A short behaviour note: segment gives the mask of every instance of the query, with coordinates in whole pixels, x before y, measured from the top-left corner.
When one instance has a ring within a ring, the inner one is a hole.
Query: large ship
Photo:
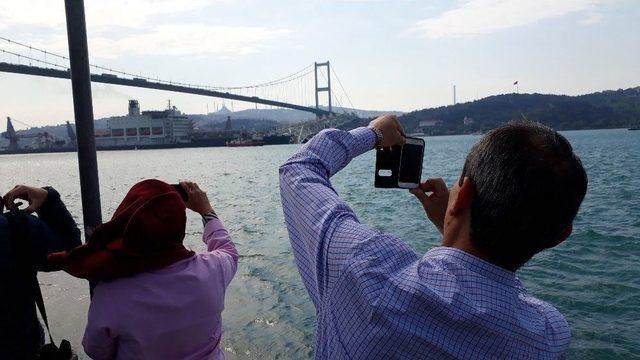
[[[165,110],[141,111],[138,100],[129,100],[128,113],[123,116],[115,116],[107,119],[107,129],[96,130],[95,137],[97,150],[157,149],[168,148],[203,147],[234,146],[249,145],[248,139],[259,139],[260,145],[291,144],[292,135],[273,132],[251,132],[244,130],[232,130],[231,120],[228,116],[224,129],[216,130],[198,129],[194,127],[194,122],[169,102]],[[42,145],[18,147],[18,141],[22,138],[32,137],[36,135],[20,135],[14,130],[9,118],[7,124],[7,131],[1,135],[10,140],[10,144],[4,150],[0,150],[0,154],[75,151],[76,147],[75,136],[71,125],[67,123],[69,141],[38,141]],[[39,138],[47,139],[48,134],[38,134]]]
[[[128,114],[124,116],[112,117],[107,120],[107,130],[96,131],[96,149],[103,149],[152,148],[164,148],[190,146],[191,142],[191,136],[193,132],[193,122],[169,102],[167,109],[159,111],[140,111],[138,100],[129,100]]]

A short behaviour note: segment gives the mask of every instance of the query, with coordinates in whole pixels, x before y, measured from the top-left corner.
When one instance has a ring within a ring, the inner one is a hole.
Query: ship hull
[[[213,138],[204,138],[192,139],[191,142],[185,143],[161,144],[128,144],[105,146],[95,146],[98,151],[134,150],[159,149],[188,148],[222,147],[226,147],[228,142],[232,141],[233,137],[217,137]],[[61,147],[59,148],[37,149],[19,149],[15,151],[0,151],[0,155],[25,154],[74,152],[76,152],[76,147]],[[260,145],[275,145],[290,144],[290,136],[286,135],[273,135],[271,136],[265,136]]]
[[[263,141],[265,145],[276,145],[291,144],[293,138],[289,135],[283,134],[281,135],[268,135],[263,137]]]

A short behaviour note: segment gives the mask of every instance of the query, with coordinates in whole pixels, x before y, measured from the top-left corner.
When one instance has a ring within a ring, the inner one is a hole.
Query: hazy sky
[[[452,84],[457,84],[459,102],[489,95],[514,91],[513,82],[519,80],[520,92],[578,94],[640,85],[640,0],[464,0],[458,1],[270,0],[85,0],[91,63],[176,81],[224,86],[260,83],[290,74],[316,61],[330,60],[355,106],[359,108],[404,111],[452,103]],[[73,119],[70,81],[0,73],[0,117],[10,116],[34,125],[53,124]],[[63,0],[1,1],[0,6],[0,36],[65,54],[67,50]],[[138,98],[143,109],[163,108],[169,98],[181,109],[190,113],[203,113],[222,101],[198,96],[96,84],[93,88],[95,118],[125,113],[128,98]],[[14,47],[0,40],[0,49],[10,50]],[[0,52],[0,62],[16,60]],[[233,102],[236,110],[250,105]]]

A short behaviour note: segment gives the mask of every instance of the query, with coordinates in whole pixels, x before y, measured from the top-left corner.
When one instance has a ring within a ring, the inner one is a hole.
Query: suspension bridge
[[[255,104],[256,108],[260,105],[271,107],[297,110],[312,113],[322,120],[335,117],[334,103],[343,111],[342,100],[347,100],[352,108],[354,107],[333,67],[328,61],[313,63],[291,74],[271,81],[255,84],[239,86],[216,86],[186,83],[124,71],[94,64],[90,64],[91,71],[90,78],[92,82],[192,94]],[[0,72],[64,79],[71,79],[69,57],[54,52],[0,36]],[[338,82],[342,97],[333,91],[331,83],[332,75]],[[326,106],[321,105],[321,98],[326,98]]]

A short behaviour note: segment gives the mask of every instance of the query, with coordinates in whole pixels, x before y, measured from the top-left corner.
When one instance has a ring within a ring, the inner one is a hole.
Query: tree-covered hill
[[[492,96],[471,102],[410,112],[400,118],[404,126],[409,132],[422,131],[432,134],[468,133],[488,130],[506,122],[524,118],[546,124],[558,130],[581,129],[612,128],[626,127],[640,124],[640,87],[622,90],[606,91],[578,96],[534,94],[508,94]]]

